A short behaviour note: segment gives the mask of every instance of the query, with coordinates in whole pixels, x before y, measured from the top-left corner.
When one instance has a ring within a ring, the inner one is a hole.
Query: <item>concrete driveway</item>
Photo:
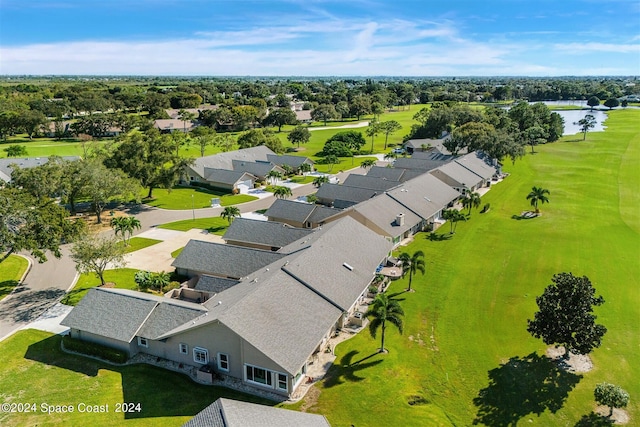
[[[131,268],[156,272],[164,271],[169,272],[173,270],[171,264],[174,260],[171,255],[172,252],[185,246],[191,239],[201,240],[211,242],[224,243],[222,237],[218,235],[209,233],[205,230],[197,229],[193,229],[186,232],[160,229],[152,229],[138,235],[138,237],[143,237],[152,239],[163,240],[162,242],[125,255],[126,267]]]

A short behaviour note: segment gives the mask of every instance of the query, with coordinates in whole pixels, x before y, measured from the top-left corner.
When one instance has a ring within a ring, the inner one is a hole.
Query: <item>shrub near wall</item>
[[[124,363],[128,360],[128,356],[126,352],[108,347],[98,344],[75,339],[67,335],[63,337],[63,345],[66,350],[100,358],[109,361],[120,364]]]

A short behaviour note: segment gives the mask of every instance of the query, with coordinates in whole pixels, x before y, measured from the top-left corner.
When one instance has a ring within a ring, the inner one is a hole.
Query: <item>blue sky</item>
[[[0,0],[0,74],[180,75],[325,76],[493,76],[640,75],[640,0],[234,0]]]

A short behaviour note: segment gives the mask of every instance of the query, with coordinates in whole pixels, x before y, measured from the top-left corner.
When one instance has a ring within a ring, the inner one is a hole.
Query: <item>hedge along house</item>
[[[207,366],[220,374],[238,378],[246,384],[287,396],[291,395],[304,380],[307,365],[316,353],[322,350],[336,329],[344,326],[357,309],[374,277],[377,266],[385,261],[392,247],[391,243],[351,218],[347,217],[328,225],[282,248],[284,256],[261,268],[201,304],[191,303],[125,290],[93,288],[61,323],[71,328],[71,336],[125,350],[131,355],[140,352],[197,367]]]

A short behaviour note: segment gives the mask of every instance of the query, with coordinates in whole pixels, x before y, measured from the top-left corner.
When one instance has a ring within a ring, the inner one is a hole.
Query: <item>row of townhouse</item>
[[[197,158],[193,164],[185,167],[182,184],[205,185],[228,191],[237,190],[241,193],[246,193],[254,187],[256,181],[267,181],[270,171],[284,175],[286,166],[299,171],[303,164],[307,164],[312,169],[315,162],[306,157],[287,155],[278,155],[265,146],[258,146],[249,148]]]

